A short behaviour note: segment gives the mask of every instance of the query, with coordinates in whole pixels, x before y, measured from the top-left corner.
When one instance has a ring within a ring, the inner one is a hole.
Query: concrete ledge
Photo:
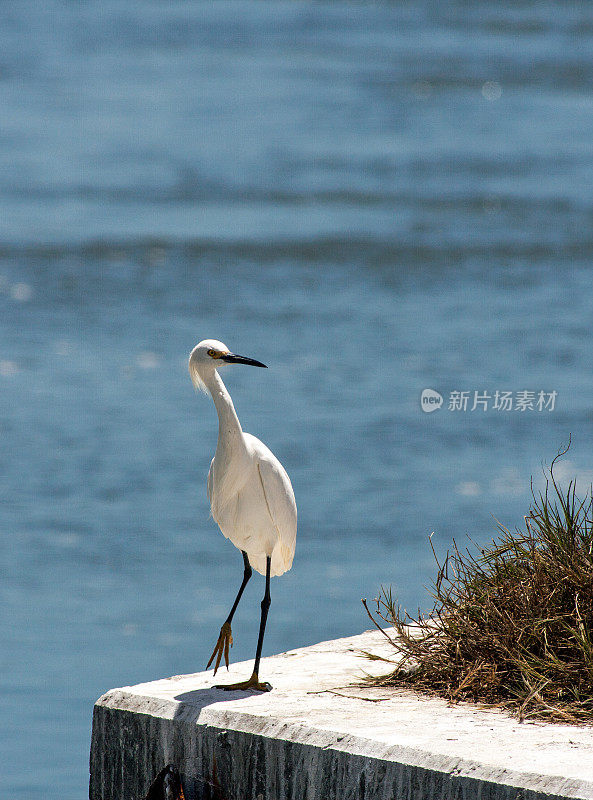
[[[275,687],[269,695],[235,691],[232,696],[212,688],[212,671],[166,679],[110,691],[96,702],[93,719],[90,800],[141,800],[153,778],[167,762],[175,764],[181,772],[187,800],[220,797],[211,787],[214,761],[225,800],[493,800],[549,800],[553,798],[593,798],[593,729],[584,727],[520,723],[499,712],[462,705],[451,707],[444,701],[400,691],[351,686],[365,672],[385,672],[384,666],[361,659],[359,651],[385,652],[385,639],[376,631],[282,654],[262,660],[261,676]],[[253,662],[244,662],[218,673],[224,683],[249,677]]]

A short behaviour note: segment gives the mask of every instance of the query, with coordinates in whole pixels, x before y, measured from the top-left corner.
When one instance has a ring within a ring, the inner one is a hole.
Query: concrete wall
[[[212,687],[212,672],[178,677],[111,691],[97,702],[94,710],[91,755],[90,800],[142,800],[154,776],[169,762],[180,770],[187,799],[248,800],[520,800],[542,800],[552,798],[593,798],[593,730],[559,725],[522,725],[500,713],[467,706],[448,707],[443,701],[395,691],[350,685],[372,664],[361,659],[357,650],[382,649],[380,634],[368,633],[358,637],[326,643],[263,660],[261,675],[276,687],[268,694],[237,692],[230,695]],[[250,674],[251,662],[232,666],[231,681]],[[220,789],[214,789],[213,770],[215,762]]]

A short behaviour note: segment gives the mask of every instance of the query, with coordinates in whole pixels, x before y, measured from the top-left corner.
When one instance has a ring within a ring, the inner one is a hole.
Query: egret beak
[[[235,354],[229,353],[220,356],[220,360],[221,360],[227,363],[232,363],[248,365],[265,368],[268,366],[261,362],[247,357]]]

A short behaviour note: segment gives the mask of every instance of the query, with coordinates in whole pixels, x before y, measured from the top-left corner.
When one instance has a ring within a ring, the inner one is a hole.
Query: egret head
[[[266,368],[265,364],[250,358],[232,353],[225,344],[217,340],[207,339],[198,343],[191,352],[189,360],[189,370],[192,381],[195,387],[203,391],[205,390],[205,377],[226,364],[243,364]]]

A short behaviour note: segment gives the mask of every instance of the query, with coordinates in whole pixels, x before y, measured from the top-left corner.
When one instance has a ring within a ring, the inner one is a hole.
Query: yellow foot
[[[208,669],[216,656],[216,661],[214,669],[214,675],[216,675],[223,653],[227,670],[229,666],[229,647],[233,645],[233,640],[230,623],[225,622],[221,628],[220,634],[216,645],[208,663],[206,668]]]
[[[217,685],[213,688],[217,688],[229,691],[234,690],[243,690],[252,689],[263,692],[268,692],[272,690],[272,686],[267,682],[260,682],[257,674],[255,671],[250,678],[246,681],[241,682],[229,685]]]

